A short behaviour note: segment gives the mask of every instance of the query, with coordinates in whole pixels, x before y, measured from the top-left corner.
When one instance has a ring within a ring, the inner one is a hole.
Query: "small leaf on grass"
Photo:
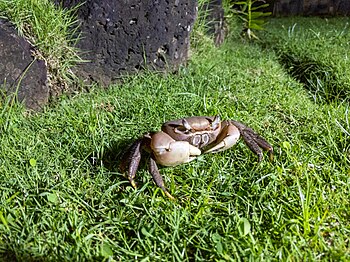
[[[222,239],[221,235],[217,234],[219,233],[215,233],[211,236],[214,243],[216,243],[216,249],[219,254],[221,254],[223,251],[223,246],[221,241]]]
[[[263,4],[258,6],[252,7],[251,6],[251,11],[258,10],[259,9],[266,8],[270,5],[268,4]],[[269,13],[271,12],[266,12]]]
[[[0,211],[0,222],[1,220],[2,224],[4,224],[4,226],[8,229],[9,229],[7,221],[3,215],[3,213],[4,212]]]
[[[219,254],[222,254],[223,252],[223,246],[221,242],[222,241],[220,241],[216,243],[216,249]]]
[[[247,3],[243,1],[239,1],[241,2],[236,2],[233,4],[240,5],[247,5]]]
[[[47,198],[49,202],[56,204],[58,202],[58,198],[56,194],[52,193],[51,193],[47,195]]]
[[[239,229],[241,235],[244,236],[248,235],[251,231],[251,225],[247,218],[242,218],[240,222]]]
[[[258,30],[262,30],[265,29],[261,26],[255,23],[251,23],[250,28],[253,29]]]
[[[288,141],[284,141],[283,143],[282,141],[282,147],[287,150],[290,150],[291,149],[291,145]]]
[[[35,167],[37,162],[35,159],[31,158],[29,161],[30,165],[33,167]]]
[[[152,236],[143,226],[141,230],[141,231],[143,234],[144,235],[148,237],[152,237]]]
[[[94,234],[90,234],[88,235],[83,239],[86,241],[87,241],[94,237],[96,235]]]
[[[113,252],[111,246],[106,242],[104,242],[101,247],[101,253],[103,257],[109,257],[113,256]]]

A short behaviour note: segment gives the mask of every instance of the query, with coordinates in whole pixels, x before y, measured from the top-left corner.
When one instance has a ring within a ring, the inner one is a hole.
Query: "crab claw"
[[[152,136],[152,140],[150,146],[154,156],[157,162],[158,163],[165,166],[175,166],[180,164],[189,162],[193,160],[198,156],[201,155],[201,150],[194,146],[193,146],[186,141],[177,141],[172,138],[164,132],[160,131]]]
[[[222,130],[218,136],[214,145],[204,152],[207,153],[214,153],[222,151],[232,147],[232,146],[236,144],[240,137],[240,132],[238,128],[227,121],[223,121],[222,124]]]

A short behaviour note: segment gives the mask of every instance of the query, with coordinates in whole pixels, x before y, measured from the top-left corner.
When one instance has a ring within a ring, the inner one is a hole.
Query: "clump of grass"
[[[278,19],[272,19],[269,25],[267,33],[263,35],[262,40],[266,46],[274,49],[280,56],[280,60],[290,74],[303,83],[306,88],[310,91],[315,101],[326,102],[349,100],[350,90],[350,84],[349,69],[350,62],[347,53],[350,47],[349,42],[349,28],[347,19],[342,18],[332,19],[310,18],[300,18],[297,20],[293,18],[282,18]]]
[[[246,0],[242,1],[231,1],[233,6],[231,8],[238,9],[234,11],[242,21],[243,25],[243,29],[241,35],[245,38],[250,39],[248,40],[259,39],[254,32],[257,31],[265,30],[266,21],[266,17],[271,16],[271,12],[263,12],[262,9],[266,8],[270,5],[263,0]]]
[[[222,8],[224,9],[225,17],[223,17],[223,25],[218,23],[218,21],[214,21],[211,13],[212,11],[210,8],[211,0],[199,0],[198,3],[198,15],[195,22],[193,30],[191,33],[191,48],[198,50],[198,49],[207,48],[212,45],[220,46],[226,38],[230,39],[235,38],[239,38],[242,28],[241,23],[236,15],[233,15],[232,4],[228,1],[223,1]]]
[[[6,117],[6,129],[1,125],[0,167],[0,256],[24,261],[37,260],[77,261],[106,260],[126,261],[143,260],[183,261],[256,260],[260,259],[273,260],[348,260],[349,201],[350,187],[348,168],[350,163],[345,152],[349,152],[350,140],[337,123],[347,128],[347,109],[341,106],[316,104],[310,101],[302,86],[287,75],[274,54],[253,44],[247,45],[230,39],[219,50],[207,45],[194,52],[189,67],[181,69],[177,75],[161,75],[149,72],[124,79],[123,85],[115,85],[106,90],[93,90],[70,99],[62,97],[55,107],[47,108],[40,114],[26,116],[21,108],[8,111],[0,117]],[[266,137],[276,150],[274,162],[265,161],[257,166],[256,158],[244,144],[240,143],[231,150],[216,154],[202,156],[190,163],[171,168],[159,168],[171,194],[177,198],[176,202],[169,201],[152,181],[145,165],[141,165],[136,177],[140,187],[135,191],[117,168],[120,156],[129,144],[147,131],[158,130],[164,121],[188,116],[220,114],[223,119],[235,119],[244,122]]]
[[[68,85],[74,77],[74,75],[71,69],[76,63],[82,61],[78,55],[78,51],[74,46],[77,39],[71,36],[75,35],[75,30],[77,26],[77,21],[74,15],[74,10],[66,10],[54,5],[53,1],[47,0],[38,1],[36,0],[20,0],[12,1],[0,0],[0,15],[10,20],[17,27],[18,31],[30,41],[36,50],[33,55],[40,59],[45,60],[48,67],[50,91],[52,95],[57,95],[68,89]]]
[[[161,75],[149,72],[125,78],[122,84],[114,85],[107,89],[94,89],[89,93],[83,93],[69,99],[62,96],[55,105],[38,114],[27,115],[22,107],[5,103],[0,105],[0,199],[0,260],[37,261],[111,261],[160,260],[167,261],[310,260],[349,260],[349,207],[350,182],[349,177],[350,147],[348,107],[338,104],[317,104],[312,102],[301,85],[285,73],[272,50],[263,50],[256,44],[245,45],[233,37],[217,50],[210,44],[197,42],[189,65],[175,74]],[[275,148],[275,162],[264,161],[257,166],[256,158],[242,142],[230,150],[216,154],[202,156],[190,163],[170,168],[160,168],[169,190],[178,200],[170,202],[153,183],[145,165],[141,165],[136,177],[140,186],[135,191],[117,167],[120,157],[129,144],[147,131],[158,130],[164,121],[188,116],[220,114],[223,119],[235,119],[246,123],[265,137]]]
[[[211,9],[210,11],[209,6],[210,0],[201,0],[199,1],[198,2],[198,12],[197,17],[195,21],[191,35],[191,47],[194,48],[199,47],[197,46],[212,45],[214,42],[213,36],[214,37],[212,33],[213,28],[212,21],[210,21],[210,15]]]

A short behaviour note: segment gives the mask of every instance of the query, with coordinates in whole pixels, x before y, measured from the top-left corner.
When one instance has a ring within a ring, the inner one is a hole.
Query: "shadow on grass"
[[[110,147],[104,148],[103,152],[93,152],[88,158],[91,165],[97,167],[104,166],[102,167],[106,169],[112,174],[124,174],[121,176],[113,176],[112,180],[120,179],[122,180],[128,181],[127,175],[126,173],[127,169],[125,166],[129,161],[130,156],[129,151],[135,140],[126,139],[124,140],[119,140],[112,143]],[[147,160],[149,159],[149,155],[144,151],[140,153],[142,154],[141,160],[139,165],[139,169],[148,169]],[[127,183],[122,186],[124,188],[130,185]],[[121,179],[122,177],[125,179]]]
[[[16,254],[12,251],[9,250],[5,250],[0,253],[0,261],[3,261],[14,262],[18,261],[16,257]]]
[[[119,166],[121,161],[125,156],[126,152],[127,152],[134,141],[129,139],[124,139],[126,140],[119,140],[112,143],[110,147],[104,148],[103,152],[101,153],[97,152],[93,152],[89,158],[90,161],[93,166],[102,164],[105,168],[112,172],[117,171],[119,171]]]
[[[25,261],[30,262],[42,262],[47,261],[47,259],[42,257],[32,257],[27,254],[24,252],[20,252],[20,254],[16,254],[14,251],[10,250],[5,250],[0,252],[0,261],[13,262]]]
[[[347,90],[343,89],[341,83],[337,78],[336,74],[336,70],[330,66],[306,57],[300,57],[296,55],[292,52],[280,52],[280,62],[291,76],[303,84],[303,85],[311,94],[316,102],[319,101],[329,103],[343,101],[348,101],[349,99]]]
[[[120,166],[123,158],[125,158],[128,151],[130,147],[134,141],[129,139],[119,140],[112,142],[110,146],[106,147],[99,151],[94,151],[89,155],[88,160],[93,167],[106,169],[112,174],[120,174],[124,173]],[[118,176],[113,176],[112,180],[115,180]],[[126,174],[124,177],[127,180]]]

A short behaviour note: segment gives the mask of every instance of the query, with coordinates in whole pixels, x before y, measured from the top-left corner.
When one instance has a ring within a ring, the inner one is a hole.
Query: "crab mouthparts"
[[[210,138],[208,133],[204,133],[202,134],[198,134],[193,136],[192,139],[191,144],[199,148],[205,147],[205,146],[209,144]]]

